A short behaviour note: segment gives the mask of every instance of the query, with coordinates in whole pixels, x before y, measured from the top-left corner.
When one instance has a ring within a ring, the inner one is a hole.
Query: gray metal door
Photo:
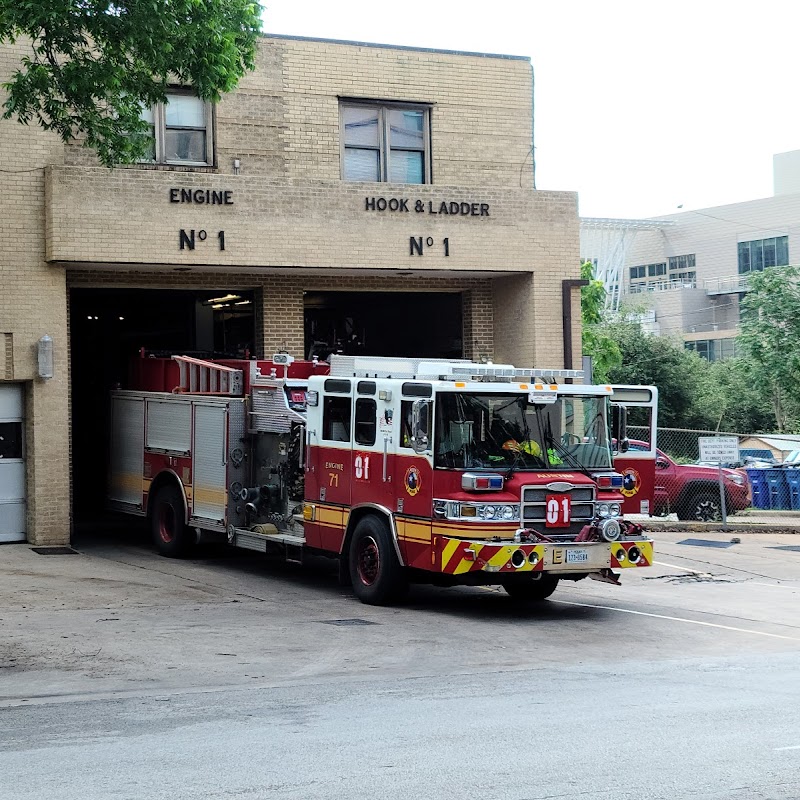
[[[226,471],[227,407],[220,405],[208,405],[194,404],[194,440],[192,449],[193,459],[193,516],[220,522],[224,521],[227,502]]]
[[[23,390],[21,384],[0,384],[0,542],[17,542],[26,540],[26,491],[24,437],[24,403]]]

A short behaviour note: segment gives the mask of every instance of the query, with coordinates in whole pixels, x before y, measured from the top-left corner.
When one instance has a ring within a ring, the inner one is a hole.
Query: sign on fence
[[[698,437],[699,455],[699,460],[717,463],[727,463],[738,462],[740,458],[739,453],[739,442],[738,437],[732,437]]]

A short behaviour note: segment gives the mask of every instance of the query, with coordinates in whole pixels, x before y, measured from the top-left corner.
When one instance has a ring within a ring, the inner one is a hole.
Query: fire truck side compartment
[[[173,481],[181,489],[186,501],[188,523],[203,529],[226,531],[226,524],[241,525],[245,519],[243,503],[229,488],[247,486],[249,465],[245,440],[247,413],[244,398],[176,396],[162,393],[119,391],[112,393],[112,423],[109,497],[112,508],[140,514],[147,512],[147,502],[165,481]]]
[[[120,509],[133,513],[142,512],[142,488],[144,437],[144,402],[141,398],[115,395],[111,402],[111,455],[109,489],[109,499],[114,504],[120,504]]]

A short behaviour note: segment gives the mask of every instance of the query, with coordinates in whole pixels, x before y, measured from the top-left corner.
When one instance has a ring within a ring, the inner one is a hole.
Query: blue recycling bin
[[[790,508],[790,503],[789,486],[786,479],[786,472],[782,469],[766,469],[769,490],[769,498],[770,502],[769,507],[772,509],[786,510]]]
[[[755,508],[766,509],[770,509],[770,498],[769,485],[767,481],[767,470],[759,468],[747,468],[746,471],[751,487],[752,499],[752,503]]]
[[[785,470],[785,474],[789,492],[790,507],[794,510],[800,509],[800,468],[789,468]]]

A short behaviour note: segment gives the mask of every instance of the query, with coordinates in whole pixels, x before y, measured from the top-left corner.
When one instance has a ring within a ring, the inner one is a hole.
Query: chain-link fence
[[[800,469],[781,462],[781,455],[765,445],[755,446],[751,435],[721,433],[713,431],[659,428],[657,432],[658,455],[655,467],[655,483],[650,513],[656,516],[676,515],[678,520],[709,521],[722,519],[723,501],[728,517],[749,508],[800,511]],[[718,463],[700,461],[699,437],[734,436],[740,441],[740,460],[723,464],[721,474]],[[641,448],[649,441],[649,428],[629,424],[628,433],[632,449]]]

